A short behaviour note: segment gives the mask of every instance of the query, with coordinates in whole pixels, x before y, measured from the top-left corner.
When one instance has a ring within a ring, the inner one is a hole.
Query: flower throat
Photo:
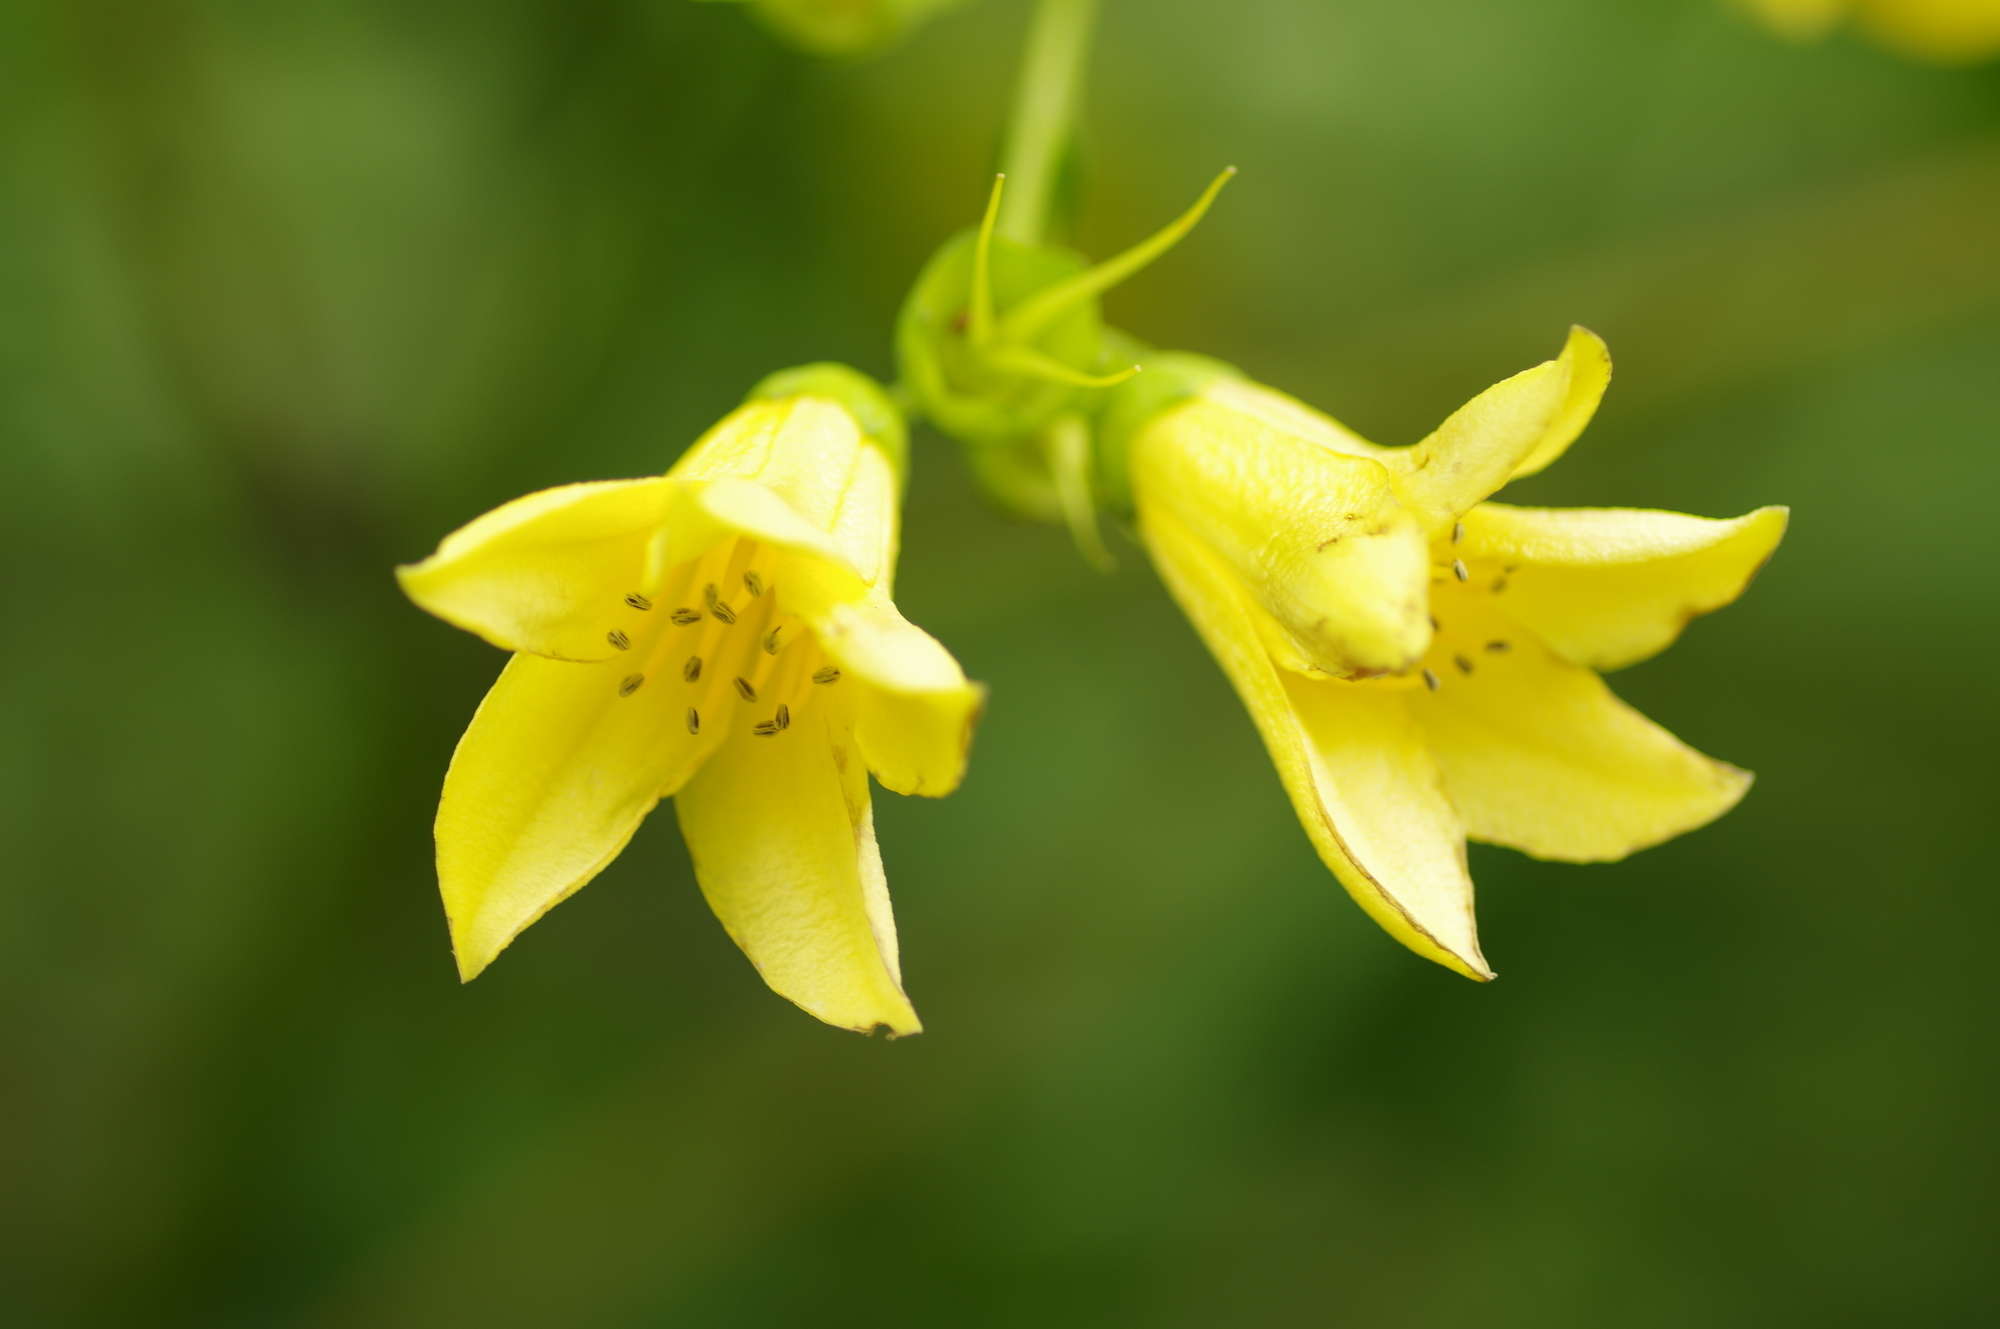
[[[784,611],[774,574],[779,562],[774,552],[753,541],[734,538],[714,546],[705,555],[668,571],[656,597],[635,591],[625,596],[605,640],[621,654],[616,690],[622,698],[661,688],[677,688],[684,700],[688,733],[722,735],[739,729],[766,739],[783,733],[808,710],[816,688],[836,684],[840,678],[801,619]]]

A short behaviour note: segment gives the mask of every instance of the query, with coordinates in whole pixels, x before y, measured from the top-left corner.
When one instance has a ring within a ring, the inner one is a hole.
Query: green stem
[[[997,233],[1006,238],[1029,246],[1043,242],[1060,167],[1071,142],[1098,0],[1038,0],[1024,51],[1023,64],[1002,158],[1007,184],[997,223]]]

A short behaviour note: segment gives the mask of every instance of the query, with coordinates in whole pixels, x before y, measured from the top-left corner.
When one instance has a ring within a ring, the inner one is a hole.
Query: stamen
[[[1437,675],[1428,668],[1421,669],[1421,675],[1428,690],[1435,692],[1440,688],[1441,684]]]
[[[773,736],[780,730],[775,721],[763,721],[752,726],[752,733],[758,736]]]
[[[636,673],[626,676],[621,682],[618,689],[620,697],[629,697],[641,687],[645,680],[645,675]]]
[[[788,705],[782,703],[777,706],[773,721],[779,730],[784,730],[790,728],[791,716]]]
[[[607,633],[607,641],[614,648],[621,651],[628,650],[631,644],[629,636],[625,632],[613,629]]]
[[[688,657],[682,670],[684,681],[692,683],[699,679],[702,671],[702,660],[698,655]]]
[[[744,586],[752,597],[762,596],[764,590],[764,583],[758,573],[753,570],[746,570],[743,575]]]
[[[718,589],[715,583],[708,583],[704,588],[703,594],[706,605],[715,618],[726,625],[732,625],[738,620],[732,608],[728,603],[720,599]]]
[[[642,611],[648,611],[653,607],[653,603],[649,598],[642,594],[635,592],[624,596],[624,602],[631,608]]]
[[[763,639],[763,649],[768,654],[775,655],[779,652],[780,636],[783,629],[781,625],[771,629]]]
[[[841,678],[841,672],[837,667],[827,666],[815,671],[811,676],[811,680],[814,684],[821,685],[833,684]]]
[[[700,718],[698,709],[691,707],[687,709],[686,718],[687,730],[692,735],[698,735],[700,728]]]
[[[1433,615],[1429,617],[1430,627],[1434,633],[1442,631],[1441,622]]]
[[[1450,539],[1453,544],[1457,544],[1462,540],[1463,534],[1463,526],[1462,521],[1455,521],[1453,525]]]
[[[700,612],[690,607],[681,607],[675,609],[670,616],[670,620],[675,624],[681,626],[688,626],[700,621],[704,617]]]
[[[1492,594],[1499,594],[1504,592],[1508,586],[1508,579],[1506,575],[1502,574],[1494,579],[1490,587]]]
[[[1469,581],[1470,574],[1467,566],[1462,559],[1454,559],[1452,565],[1453,574],[1459,582],[1464,583]]]
[[[1486,642],[1484,648],[1487,652],[1497,654],[1507,652],[1510,648],[1510,643],[1500,638]]]
[[[1473,671],[1474,667],[1472,662],[1465,656],[1461,654],[1453,656],[1456,667],[1463,673],[1469,676]]]
[[[756,701],[756,692],[750,681],[740,676],[733,678],[733,684],[740,697],[746,702]]]

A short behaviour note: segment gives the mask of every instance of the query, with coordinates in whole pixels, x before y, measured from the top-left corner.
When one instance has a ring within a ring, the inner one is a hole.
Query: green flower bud
[[[903,307],[896,330],[899,367],[917,410],[966,446],[972,467],[989,494],[1017,513],[1034,519],[1076,522],[1078,481],[1087,493],[1087,450],[1076,447],[1078,425],[1101,408],[1105,392],[1140,372],[1132,357],[1136,344],[1103,326],[1097,297],[1159,257],[1193,228],[1234,169],[1219,175],[1187,212],[1152,237],[1095,267],[1070,250],[1021,243],[994,233],[1004,179],[997,181],[980,227],[951,238],[925,266]]]
[[[899,314],[896,335],[899,365],[920,409],[941,431],[969,445],[1001,445],[1034,436],[1091,390],[1103,353],[1103,329],[1096,300],[1085,295],[1024,338],[1004,338],[995,315],[977,313],[975,291],[983,231],[969,230],[950,238],[924,268]],[[1012,310],[1086,272],[1088,264],[1080,255],[1050,247],[1032,247],[989,236],[987,269],[993,307]]]

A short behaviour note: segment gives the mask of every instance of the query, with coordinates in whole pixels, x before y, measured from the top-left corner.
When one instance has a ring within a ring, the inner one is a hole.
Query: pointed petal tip
[[[470,952],[454,949],[454,962],[461,986],[469,984],[481,975],[491,962],[493,956],[478,956]]]
[[[1583,324],[1572,324],[1566,337],[1565,350],[1595,349],[1608,363],[1609,357],[1608,345],[1602,337]]]
[[[1466,955],[1447,949],[1433,940],[1437,952],[1427,956],[1452,972],[1480,984],[1490,983],[1499,977],[1492,969],[1475,943]]]
[[[451,946],[454,963],[461,985],[469,984],[486,971],[512,938],[496,946],[479,942],[454,920],[447,920],[451,930]]]
[[[920,1034],[924,1031],[922,1023],[906,997],[899,990],[896,994],[901,1002],[885,1002],[882,1008],[870,1012],[840,1011],[815,1007],[802,1002],[794,1002],[802,1011],[829,1026],[890,1042]]]

